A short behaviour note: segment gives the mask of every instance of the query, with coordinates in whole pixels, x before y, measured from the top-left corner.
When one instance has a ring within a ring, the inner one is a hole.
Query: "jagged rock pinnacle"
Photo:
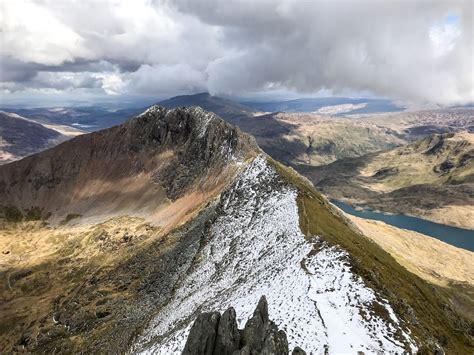
[[[255,355],[260,354],[287,355],[289,351],[286,333],[278,328],[269,318],[268,311],[268,304],[264,295],[260,299],[252,317],[248,320],[243,330],[238,330],[235,310],[232,308],[227,309],[222,316],[218,312],[203,313],[198,316],[191,329],[185,347],[183,351],[183,355]],[[300,348],[297,346],[291,354],[303,355],[307,354]]]

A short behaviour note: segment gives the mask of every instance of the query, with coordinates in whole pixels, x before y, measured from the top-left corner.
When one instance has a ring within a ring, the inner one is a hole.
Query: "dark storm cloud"
[[[207,90],[212,93],[242,95],[261,92],[286,91],[313,93],[323,90],[337,94],[343,92],[368,92],[408,101],[448,104],[473,101],[473,45],[472,20],[473,6],[470,1],[377,1],[373,0],[319,1],[273,1],[197,0],[48,2],[44,1],[23,2],[6,0],[4,21],[0,26],[3,34],[1,72],[2,88],[7,92],[46,88],[65,90],[80,88],[102,89],[109,94],[140,94],[162,96]]]
[[[43,65],[35,63],[24,63],[14,59],[8,56],[0,56],[0,81],[5,82],[18,82],[16,83],[28,82],[36,76],[38,71],[42,69]]]

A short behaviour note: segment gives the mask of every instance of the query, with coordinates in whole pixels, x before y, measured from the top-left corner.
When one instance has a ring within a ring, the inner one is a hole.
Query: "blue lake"
[[[382,221],[388,224],[396,227],[414,231],[430,236],[457,247],[465,249],[470,251],[474,251],[474,230],[464,229],[436,223],[419,218],[400,214],[395,215],[391,215],[373,211],[368,209],[360,210],[346,203],[339,201],[331,200],[332,203],[348,214],[367,219]]]

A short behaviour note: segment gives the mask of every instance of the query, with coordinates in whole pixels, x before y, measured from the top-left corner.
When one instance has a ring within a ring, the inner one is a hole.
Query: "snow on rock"
[[[147,115],[147,114],[151,114],[159,112],[163,110],[164,110],[164,108],[158,105],[153,105],[151,106],[137,116],[137,117],[141,117]]]
[[[213,113],[205,111],[205,110],[198,106],[195,106],[190,109],[192,110],[196,113],[195,117],[199,118],[198,137],[201,138],[205,136],[207,129],[209,125],[213,120],[217,119],[217,116]]]
[[[295,189],[284,182],[261,155],[248,166],[222,196],[217,217],[213,222],[192,267],[178,285],[173,299],[161,310],[140,338],[134,350],[149,353],[166,354],[181,353],[191,326],[199,311],[222,311],[231,306],[235,308],[240,329],[251,315],[261,295],[265,295],[268,301],[270,318],[287,333],[290,349],[300,345],[308,354],[335,353],[377,353],[404,353],[403,344],[393,334],[398,330],[407,343],[411,343],[409,336],[402,331],[390,305],[365,286],[362,280],[351,272],[347,253],[334,247],[329,247],[316,236],[311,242],[306,240],[300,229]],[[374,302],[387,311],[388,319],[383,319],[372,311]]]

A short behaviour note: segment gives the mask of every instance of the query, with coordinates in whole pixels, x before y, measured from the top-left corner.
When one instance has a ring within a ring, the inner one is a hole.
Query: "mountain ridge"
[[[236,124],[242,119],[249,117],[253,117],[258,111],[250,107],[244,105],[232,100],[226,99],[221,97],[213,96],[208,93],[199,93],[192,95],[183,95],[177,96],[158,102],[158,105],[168,108],[199,106],[208,111],[210,111],[224,118],[232,124]]]
[[[224,310],[228,304],[236,307],[242,323],[262,294],[267,296],[272,319],[287,332],[289,344],[310,351],[436,351],[442,348],[454,353],[469,351],[473,347],[468,334],[469,322],[456,312],[448,288],[435,287],[409,272],[387,253],[356,230],[311,184],[292,169],[283,166],[261,152],[253,139],[236,128],[199,108],[168,110],[155,106],[120,126],[78,137],[49,150],[0,168],[0,197],[20,208],[38,207],[53,214],[30,220],[13,221],[0,218],[0,241],[5,263],[1,275],[4,285],[0,313],[10,326],[0,327],[0,345],[8,351],[50,352],[59,349],[65,352],[120,352],[181,351],[191,325],[199,311]],[[95,204],[81,206],[80,202],[88,199]],[[129,193],[131,201],[119,200]],[[71,199],[70,192],[80,193]]]

